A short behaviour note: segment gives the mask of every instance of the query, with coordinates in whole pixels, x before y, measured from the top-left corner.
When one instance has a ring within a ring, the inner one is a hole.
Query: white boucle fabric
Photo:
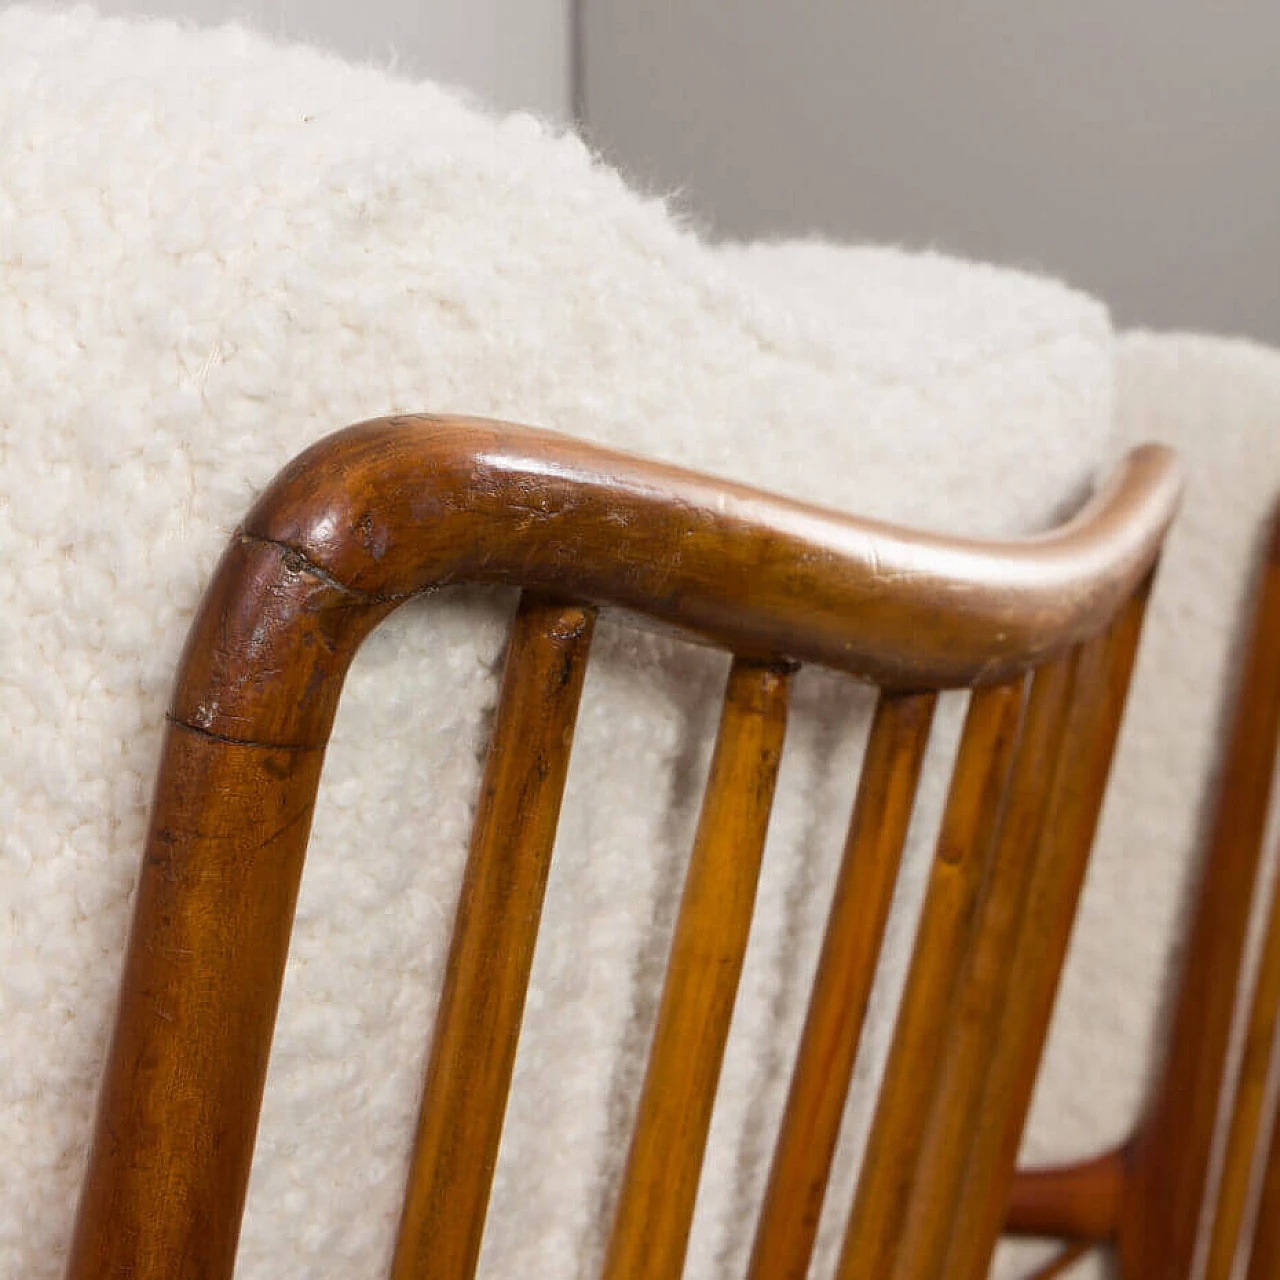
[[[1048,280],[930,257],[812,245],[709,248],[657,201],[640,199],[578,141],[523,115],[494,120],[448,93],[230,28],[209,32],[16,6],[0,11],[0,683],[0,1276],[56,1277],[65,1248],[114,993],[167,694],[185,629],[220,548],[254,495],[295,452],[330,429],[370,415],[424,409],[526,420],[851,510],[954,531],[1010,533],[1044,526],[1082,494],[1112,443],[1112,337],[1103,307]],[[406,607],[368,643],[349,679],[318,806],[270,1073],[237,1273],[246,1280],[366,1277],[384,1273],[512,597],[466,589]],[[606,625],[593,655],[481,1265],[485,1277],[594,1275],[625,1145],[726,664],[720,655]],[[806,671],[797,680],[793,721],[690,1254],[691,1277],[740,1275],[847,816],[870,696],[850,681]],[[907,945],[957,715],[944,714],[886,952],[888,988],[873,1010],[822,1248],[835,1239]]]

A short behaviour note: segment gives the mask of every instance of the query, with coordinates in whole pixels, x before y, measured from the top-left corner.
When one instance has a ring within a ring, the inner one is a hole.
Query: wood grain
[[[524,595],[513,628],[434,1033],[410,1173],[392,1267],[392,1280],[469,1280],[475,1272],[501,1132],[594,619],[593,611]]]
[[[807,1273],[858,1045],[936,703],[936,694],[884,694],[878,699],[791,1086],[757,1230],[748,1274],[751,1280],[802,1280]]]
[[[748,656],[813,661],[894,686],[920,689],[1000,682],[1099,631],[1147,573],[1176,506],[1180,486],[1170,451],[1147,445],[1130,454],[1109,484],[1072,521],[1053,533],[1011,541],[946,538],[852,517],[532,429],[478,420],[413,417],[365,423],[322,441],[287,468],[245,519],[244,533],[289,547],[333,579],[377,599],[395,598],[454,581],[499,582],[632,609],[685,628]]]
[[[707,1135],[754,905],[758,875],[785,729],[790,677],[785,670],[737,659],[730,672],[716,746],[679,911],[641,1099],[603,1270],[604,1280],[680,1280]]]

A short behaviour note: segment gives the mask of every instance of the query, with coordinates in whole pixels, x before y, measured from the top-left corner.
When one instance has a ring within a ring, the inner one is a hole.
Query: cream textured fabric
[[[186,626],[221,545],[256,492],[298,449],[332,428],[369,415],[426,408],[523,419],[857,511],[955,531],[1014,532],[1043,526],[1079,497],[1112,445],[1112,338],[1103,307],[1050,281],[931,257],[815,246],[710,248],[592,158],[580,142],[522,116],[491,120],[445,92],[235,31],[204,32],[14,7],[0,10],[0,732],[0,1275],[44,1280],[60,1270],[112,1003],[166,696]],[[319,804],[268,1086],[238,1273],[247,1279],[371,1277],[385,1267],[511,596],[467,590],[404,609],[368,643],[349,681]],[[621,1160],[724,672],[720,656],[607,626],[591,667],[481,1268],[485,1276],[593,1275]],[[841,842],[869,700],[852,683],[809,671],[799,677],[793,725],[689,1261],[694,1278],[739,1275]],[[933,761],[884,968],[899,978],[946,767]],[[830,1249],[887,1032],[887,991],[875,1006],[823,1248]],[[956,727],[952,706],[940,727],[940,751]]]

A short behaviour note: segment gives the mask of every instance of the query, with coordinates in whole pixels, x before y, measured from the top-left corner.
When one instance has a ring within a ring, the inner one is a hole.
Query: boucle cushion
[[[334,427],[375,414],[423,409],[522,419],[853,510],[956,531],[1006,533],[1044,526],[1082,493],[1109,446],[1112,335],[1101,306],[1050,281],[938,259],[814,246],[714,250],[593,158],[581,142],[522,115],[494,120],[445,92],[232,29],[208,32],[17,7],[0,10],[0,554],[3,909],[0,949],[0,1275],[53,1278],[65,1248],[114,993],[166,696],[186,626],[221,545],[257,490],[301,447]],[[380,1275],[388,1254],[511,596],[465,589],[403,610],[371,640],[351,673],[320,798],[273,1057],[238,1269],[245,1279]],[[621,1162],[725,669],[722,656],[606,625],[593,656],[481,1266],[482,1275],[570,1276],[592,1270]],[[801,678],[692,1247],[690,1276],[738,1274],[769,1154],[853,788],[870,695],[850,681],[806,671]],[[947,765],[931,764],[884,970],[899,977]],[[824,1249],[847,1198],[868,1088],[887,1040],[887,996],[874,1007]],[[940,727],[941,750],[956,730],[954,705]]]

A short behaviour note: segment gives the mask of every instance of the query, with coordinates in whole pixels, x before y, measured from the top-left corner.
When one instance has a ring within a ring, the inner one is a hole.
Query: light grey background
[[[1075,0],[970,0],[909,5],[896,0],[309,0],[98,0],[102,10],[179,15],[204,24],[238,15],[273,33],[314,40],[343,52],[464,86],[489,103],[568,120],[576,111],[607,156],[650,188],[669,191],[721,236],[817,234],[925,247],[1053,272],[1107,300],[1120,322],[1248,335],[1280,344],[1280,4],[1275,0]]]
[[[401,71],[465,87],[487,102],[502,108],[529,110],[565,121],[572,115],[570,0],[96,0],[96,7],[103,13],[141,13],[186,18],[205,26],[236,17],[272,34],[313,41],[356,59],[370,57],[385,65],[393,55]]]
[[[808,233],[936,247],[974,257],[1047,269],[1108,300],[1120,322],[1245,334],[1280,343],[1280,5],[1274,0],[1099,0],[905,4],[898,0],[583,0],[581,102],[594,141],[657,189],[674,190],[720,234],[739,236]]]

